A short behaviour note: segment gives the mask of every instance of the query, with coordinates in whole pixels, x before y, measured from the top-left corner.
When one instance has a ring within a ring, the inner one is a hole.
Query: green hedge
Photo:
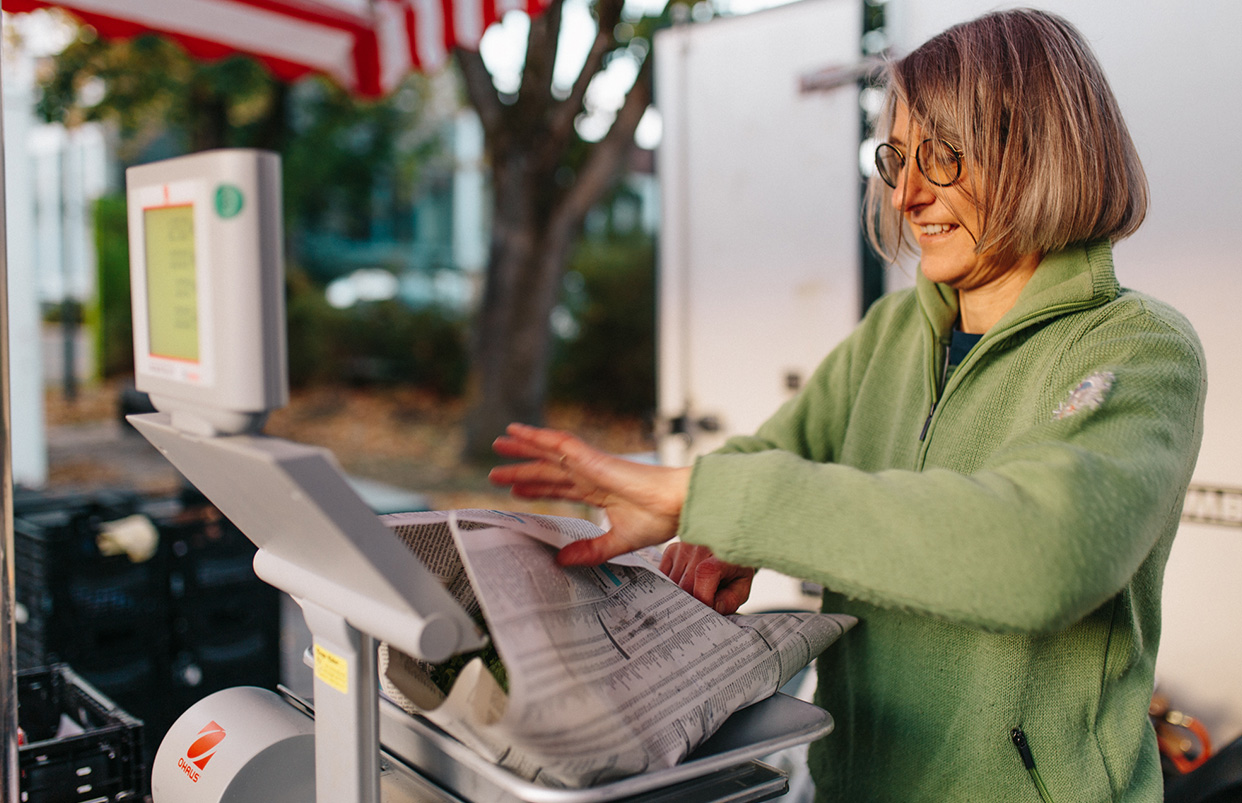
[[[582,241],[571,260],[562,306],[571,314],[578,330],[576,335],[557,341],[549,382],[550,399],[583,404],[594,409],[626,415],[646,416],[653,413],[656,403],[655,288],[654,243],[650,237],[641,235]]]
[[[655,290],[654,245],[650,237],[638,236],[583,240],[572,257],[561,306],[572,318],[575,333],[555,340],[549,379],[549,399],[625,415],[648,415],[655,409]],[[294,387],[323,382],[411,384],[453,397],[462,393],[466,374],[469,322],[464,316],[435,307],[414,310],[397,301],[363,303],[347,310],[335,310],[326,301],[322,288],[301,270],[288,269],[287,300],[290,378]],[[95,205],[95,233],[98,258],[98,362],[104,377],[133,373],[128,243],[125,198],[118,195],[101,198]]]
[[[128,233],[125,196],[119,194],[101,197],[94,205],[94,226],[98,276],[97,318],[98,322],[97,351],[97,362],[101,376],[105,378],[133,373],[132,319],[129,266]]]
[[[434,307],[415,310],[398,301],[364,302],[345,310],[334,309],[327,303],[322,290],[299,271],[290,271],[287,315],[291,382],[295,387],[322,382],[410,384],[452,397],[462,393],[467,366],[466,322],[459,316]]]

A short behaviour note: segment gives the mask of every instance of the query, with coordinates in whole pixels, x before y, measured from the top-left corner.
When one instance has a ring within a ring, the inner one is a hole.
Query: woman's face
[[[946,284],[960,291],[976,289],[993,281],[1004,270],[975,251],[975,238],[980,230],[978,209],[963,187],[969,186],[971,166],[964,160],[959,181],[947,187],[932,185],[917,167],[914,153],[925,138],[919,126],[911,123],[907,106],[898,102],[893,128],[888,141],[905,155],[905,164],[900,173],[890,201],[903,216],[921,252],[921,270],[930,281]]]

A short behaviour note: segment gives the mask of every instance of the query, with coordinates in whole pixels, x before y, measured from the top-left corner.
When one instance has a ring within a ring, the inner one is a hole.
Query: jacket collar
[[[1119,294],[1119,286],[1114,273],[1111,244],[1107,239],[1074,244],[1044,257],[1015,304],[984,337],[989,340],[1008,334],[1032,324],[1058,315],[1107,303]],[[946,285],[931,282],[919,271],[916,277],[916,291],[921,308],[938,341],[948,338],[958,314],[958,300],[956,291]]]

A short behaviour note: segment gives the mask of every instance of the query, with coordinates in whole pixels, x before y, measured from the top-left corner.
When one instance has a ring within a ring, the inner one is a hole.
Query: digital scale
[[[241,686],[209,695],[186,711],[165,735],[152,765],[153,803],[393,803],[472,801],[476,803],[735,802],[768,800],[785,792],[788,778],[758,758],[830,733],[834,723],[827,711],[781,694],[738,712],[683,764],[586,789],[559,789],[533,784],[485,760],[428,722],[402,710],[378,693],[377,641],[433,663],[482,647],[485,640],[458,604],[352,489],[330,451],[261,435],[268,412],[288,402],[279,156],[255,150],[217,150],[131,168],[127,172],[136,381],[159,412],[129,417],[129,421],[258,547],[253,566],[259,578],[286,592],[300,605],[312,636],[313,703],[288,693]]]

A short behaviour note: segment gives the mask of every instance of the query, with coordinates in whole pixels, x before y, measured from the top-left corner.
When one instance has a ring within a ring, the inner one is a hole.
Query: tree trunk
[[[550,313],[557,302],[573,227],[559,216],[541,214],[540,178],[524,167],[528,160],[518,157],[493,165],[496,196],[487,280],[472,339],[466,427],[465,457],[479,462],[492,458],[491,442],[513,421],[541,425],[546,394],[546,379],[551,349]]]
[[[607,53],[616,46],[613,31],[620,18],[621,0],[598,0],[599,31],[584,68],[568,97],[558,98],[550,89],[561,15],[558,1],[532,22],[521,90],[515,103],[502,103],[478,53],[457,51],[467,92],[483,126],[491,162],[494,195],[491,244],[484,292],[473,335],[467,393],[466,441],[463,457],[476,462],[494,459],[491,444],[510,422],[542,424],[551,344],[549,317],[558,299],[562,278],[573,242],[590,207],[615,183],[632,148],[636,125],[650,101],[651,58],[645,59],[635,82],[606,137],[590,146],[568,184],[556,178],[569,166],[576,141],[572,121],[581,110],[589,81],[603,66]]]

